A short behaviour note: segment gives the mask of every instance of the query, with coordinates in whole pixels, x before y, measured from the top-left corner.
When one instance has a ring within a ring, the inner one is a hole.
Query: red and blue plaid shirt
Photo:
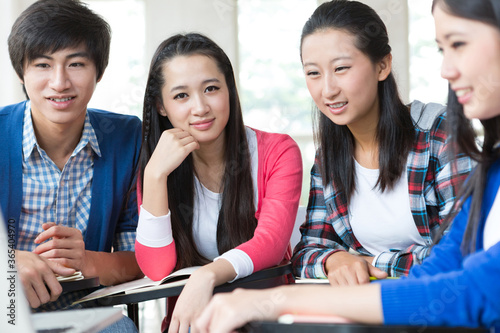
[[[390,249],[380,254],[373,265],[393,276],[406,275],[412,265],[421,263],[423,259],[429,255],[433,237],[450,210],[462,182],[471,171],[473,164],[469,157],[461,156],[456,157],[456,168],[452,168],[452,162],[447,135],[445,131],[446,115],[443,107],[435,104],[423,104],[415,100],[412,104],[412,116],[416,124],[416,141],[407,159],[407,168],[410,208],[418,231],[424,240],[426,245],[414,244],[404,249]],[[352,250],[362,255],[373,256],[357,240],[350,226],[347,202],[340,195],[333,183],[325,187],[318,166],[320,162],[317,156],[311,171],[311,182],[309,200],[305,222],[300,229],[302,236],[300,241],[295,248],[294,255],[292,259],[294,275],[306,278],[326,278],[325,265],[327,258],[335,252]]]

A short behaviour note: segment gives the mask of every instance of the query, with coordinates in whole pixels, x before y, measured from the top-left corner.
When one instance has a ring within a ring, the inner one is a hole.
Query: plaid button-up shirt
[[[450,210],[462,182],[471,171],[473,164],[469,158],[462,156],[457,157],[457,168],[453,168],[445,129],[446,115],[442,109],[424,111],[435,114],[429,122],[429,115],[426,115],[427,125],[422,128],[418,122],[416,126],[416,141],[407,159],[407,168],[410,208],[418,231],[425,241],[425,245],[414,244],[404,249],[388,249],[380,254],[373,265],[385,271],[391,276],[399,276],[407,274],[412,265],[420,263],[429,255],[433,236]],[[305,224],[301,226],[302,240],[296,245],[292,261],[295,276],[310,278],[326,278],[325,265],[327,258],[335,252],[352,250],[362,255],[373,255],[365,249],[356,238],[350,225],[347,202],[340,196],[333,183],[325,187],[318,166],[320,162],[317,156],[311,171],[311,184]],[[422,107],[422,103],[415,101],[412,106],[412,115],[415,121],[414,108]]]
[[[86,232],[90,213],[91,201],[91,188],[93,178],[94,154],[101,156],[98,141],[87,114],[85,120],[84,127],[80,141],[62,170],[60,170],[37,143],[31,117],[30,103],[28,102],[25,109],[23,131],[23,199],[19,225],[20,231],[17,249],[27,251],[33,251],[36,246],[34,239],[43,231],[41,224],[51,222],[81,230],[84,240]],[[53,310],[67,307],[87,293],[84,292],[75,292],[62,294],[57,301],[43,305],[38,310]],[[123,232],[116,235],[115,246],[115,251],[134,251],[135,232]]]
[[[84,129],[80,141],[62,170],[59,169],[42,148],[38,144],[33,129],[30,108],[28,102],[24,117],[23,136],[23,199],[20,220],[20,230],[18,250],[33,251],[37,245],[33,242],[42,230],[41,225],[47,222],[54,222],[60,225],[76,228],[84,234],[89,216],[91,199],[91,187],[93,175],[93,152],[100,156],[100,152],[98,142],[87,115],[85,119]]]

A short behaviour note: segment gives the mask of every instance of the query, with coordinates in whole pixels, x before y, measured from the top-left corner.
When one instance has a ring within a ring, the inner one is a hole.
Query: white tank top
[[[217,226],[221,202],[221,194],[212,192],[200,183],[195,176],[195,189],[193,217],[193,237],[199,251],[204,257],[212,260],[219,256],[217,245]],[[254,201],[257,210],[258,198],[257,178],[258,168],[258,153],[257,140],[255,132],[249,128],[246,128],[246,132],[251,161],[253,185],[254,189]]]
[[[417,229],[410,208],[406,168],[393,190],[385,190],[382,194],[378,186],[374,190],[379,174],[379,169],[368,169],[355,162],[356,170],[356,190],[351,199],[349,210],[349,215],[351,227],[356,238],[367,251],[376,256],[382,252],[393,249],[401,250],[415,243],[425,245],[424,241]]]

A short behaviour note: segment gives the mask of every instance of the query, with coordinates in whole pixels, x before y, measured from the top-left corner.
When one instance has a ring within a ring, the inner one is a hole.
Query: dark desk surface
[[[240,329],[239,332],[252,333],[308,333],[312,332],[317,333],[400,333],[475,333],[490,332],[486,329],[477,329],[448,327],[434,327],[412,326],[396,326],[374,325],[346,324],[323,324],[305,323],[283,324],[276,322],[252,322]]]
[[[100,286],[99,277],[88,277],[90,278],[85,278],[80,280],[70,281],[60,281],[60,283],[63,289],[63,293],[87,289],[94,289]]]
[[[283,279],[287,274],[291,274],[291,264],[286,264],[273,267],[260,271],[254,273],[249,276],[230,283],[226,283],[214,289],[214,293],[231,291],[237,288],[258,289],[269,288],[283,284]],[[101,306],[109,306],[123,304],[132,304],[155,299],[181,295],[180,294],[184,286],[177,286],[170,288],[160,289],[131,294],[123,294],[113,295],[97,299],[97,304]]]

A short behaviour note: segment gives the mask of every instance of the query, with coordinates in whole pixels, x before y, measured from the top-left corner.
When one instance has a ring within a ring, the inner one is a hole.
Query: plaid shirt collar
[[[35,147],[39,150],[41,150],[36,140],[36,137],[34,131],[31,114],[31,103],[29,100],[26,104],[26,107],[24,115],[23,136],[23,153],[24,159],[26,162],[31,155]],[[74,156],[80,152],[83,148],[89,144],[93,151],[101,158],[101,153],[99,147],[98,141],[93,128],[90,122],[88,113],[86,113],[83,132],[82,131],[82,136],[77,146],[71,155]]]

